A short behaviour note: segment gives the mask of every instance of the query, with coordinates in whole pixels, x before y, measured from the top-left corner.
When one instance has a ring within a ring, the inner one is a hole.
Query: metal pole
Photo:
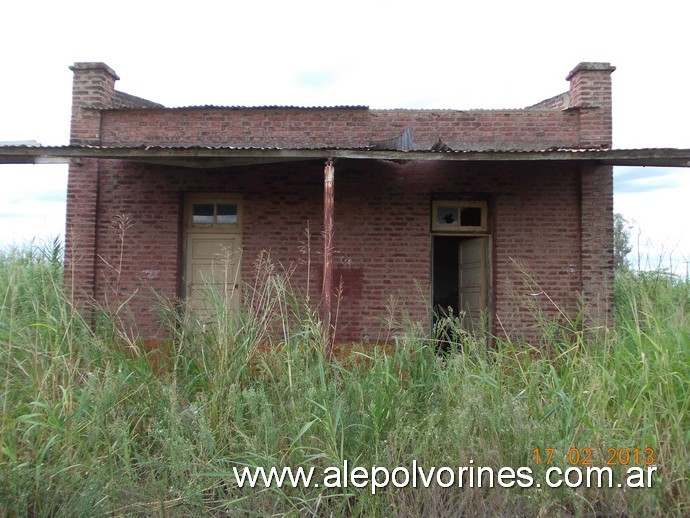
[[[322,319],[324,327],[325,350],[327,358],[331,359],[333,348],[333,331],[331,325],[331,308],[333,288],[333,249],[332,245],[333,235],[334,207],[334,168],[332,158],[329,157],[325,162],[324,175],[324,206],[323,210],[324,224],[324,254],[322,296]]]

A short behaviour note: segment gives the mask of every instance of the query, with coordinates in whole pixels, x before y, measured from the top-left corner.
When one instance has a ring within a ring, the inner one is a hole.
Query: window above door
[[[241,199],[236,195],[195,195],[187,196],[187,208],[185,222],[187,228],[194,228],[207,230],[226,231],[238,231],[241,227]]]
[[[432,204],[432,231],[438,232],[459,233],[466,233],[479,232],[484,233],[488,231],[488,205],[486,201],[472,200],[435,200]]]
[[[192,206],[192,225],[237,225],[238,221],[238,209],[237,204],[225,203],[212,204],[206,203],[194,203]]]

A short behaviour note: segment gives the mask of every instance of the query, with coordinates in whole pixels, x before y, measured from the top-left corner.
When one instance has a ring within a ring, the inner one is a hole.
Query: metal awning
[[[0,164],[40,164],[73,163],[86,158],[111,159],[195,168],[215,168],[267,163],[313,160],[322,160],[326,157],[365,160],[431,161],[484,162],[498,161],[505,162],[541,162],[545,161],[586,162],[604,165],[634,166],[690,167],[690,149],[664,148],[629,149],[583,149],[557,148],[538,150],[450,150],[445,151],[419,150],[406,151],[365,148],[291,148],[213,147],[194,146],[186,147],[150,146],[130,147],[100,146],[66,146],[0,145]]]

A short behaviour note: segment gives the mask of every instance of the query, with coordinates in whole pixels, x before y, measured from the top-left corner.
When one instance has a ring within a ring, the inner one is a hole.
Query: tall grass
[[[591,343],[579,329],[562,329],[543,321],[551,346],[548,350],[517,341],[497,340],[491,349],[455,327],[459,352],[437,356],[433,341],[411,326],[395,337],[392,349],[363,348],[330,363],[323,357],[320,324],[315,312],[290,285],[290,275],[261,258],[242,314],[231,317],[218,302],[212,321],[201,323],[164,305],[161,315],[169,327],[168,362],[155,370],[146,354],[131,355],[112,347],[112,329],[88,325],[70,306],[61,289],[59,249],[30,247],[0,254],[0,368],[3,374],[0,396],[0,512],[4,515],[188,515],[192,514],[513,516],[524,515],[681,515],[690,513],[688,386],[690,363],[690,286],[659,274],[621,274],[616,281],[617,323],[605,342]],[[231,475],[233,466],[304,466],[324,470],[330,466],[411,466],[413,458],[422,466],[530,466],[539,480],[547,466],[536,464],[533,450],[555,449],[553,465],[567,467],[568,451],[590,448],[598,461],[606,457],[606,448],[653,448],[659,472],[652,489],[486,488],[388,488],[371,495],[371,488],[239,488]],[[459,324],[450,319],[444,329]]]

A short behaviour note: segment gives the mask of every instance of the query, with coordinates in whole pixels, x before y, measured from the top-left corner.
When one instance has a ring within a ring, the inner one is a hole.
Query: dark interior
[[[458,315],[458,287],[459,283],[458,246],[462,237],[450,236],[433,236],[433,305],[435,312],[440,312],[447,313],[450,307],[454,315]]]

